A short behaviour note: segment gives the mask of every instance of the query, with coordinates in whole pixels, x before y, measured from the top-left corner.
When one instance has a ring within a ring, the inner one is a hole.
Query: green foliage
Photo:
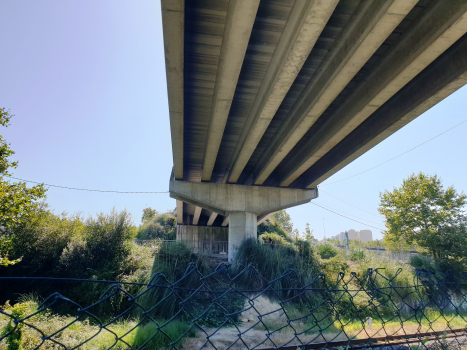
[[[292,234],[293,228],[293,224],[290,216],[285,210],[281,210],[273,214],[272,218],[275,223],[279,225],[282,229],[286,231],[287,233]]]
[[[13,317],[4,328],[0,335],[3,336],[11,332],[13,332],[6,338],[6,342],[8,345],[7,350],[19,350],[23,349],[22,345],[23,335],[23,329],[24,325],[21,323],[15,323],[14,320],[18,320],[22,319],[31,312],[35,304],[30,302],[24,303],[18,303],[12,306],[11,306],[8,300],[2,308],[4,313],[5,312]]]
[[[149,340],[145,347],[148,349],[156,349],[169,348],[172,341],[174,341],[181,337],[186,331],[187,333],[184,337],[184,339],[196,336],[196,331],[194,328],[190,328],[190,325],[177,320],[173,320],[158,331],[159,327],[156,323],[148,323],[138,327],[137,331],[132,343],[133,348],[140,348],[145,342]],[[167,321],[162,320],[158,322],[161,325]],[[182,341],[177,343],[177,347],[181,345]]]
[[[305,240],[311,243],[316,243],[318,242],[316,238],[313,235],[313,230],[310,229],[310,224],[308,223],[306,223],[305,232]]]
[[[278,235],[288,242],[292,242],[293,240],[290,234],[281,227],[278,223],[273,221],[274,220],[266,220],[266,221],[257,226],[257,231],[258,237],[265,233],[277,234]]]
[[[434,267],[433,266],[433,259],[430,257],[418,255],[415,255],[410,257],[410,265],[417,269],[422,269],[429,270]]]
[[[355,261],[364,260],[366,257],[366,251],[362,249],[352,249],[349,256],[350,260]]]
[[[100,214],[96,217],[84,220],[78,215],[70,216],[66,214],[55,215],[44,206],[39,207],[21,223],[7,230],[8,235],[4,234],[5,241],[0,241],[12,257],[22,257],[22,262],[1,270],[0,275],[7,276],[40,276],[86,278],[97,279],[120,280],[136,282],[148,282],[156,247],[146,247],[138,245],[131,241],[136,232],[131,217],[126,211],[118,212],[114,210],[109,214]],[[88,304],[98,299],[100,295],[107,286],[94,285],[80,286],[75,285],[39,284],[22,283],[14,288],[8,285],[0,289],[0,297],[4,300],[13,297],[12,293],[27,293],[34,289],[43,296],[59,291],[81,303]],[[120,302],[115,302],[117,309]]]
[[[201,273],[205,274],[209,271],[205,258],[196,254],[182,242],[166,242],[161,245],[157,254],[155,255],[151,275],[150,283],[162,285],[179,281],[177,287],[197,288],[197,276],[192,274],[182,279],[186,272],[191,270],[190,263],[195,263]],[[152,289],[142,297],[141,302],[146,309],[150,309],[155,305],[164,300],[151,315],[153,317],[165,318],[166,319],[173,317],[180,307],[178,298],[173,294],[171,289],[156,288],[158,289]]]
[[[309,280],[319,272],[319,266],[314,256],[312,249],[304,243],[301,250],[295,245],[272,246],[268,244],[259,244],[256,240],[248,239],[241,244],[235,256],[234,264],[240,269],[246,266],[250,265],[254,266],[261,275],[268,280],[273,280],[281,276],[286,270],[291,268],[297,270],[303,280]],[[282,280],[277,283],[283,283]]]
[[[415,242],[420,246],[427,249],[438,261],[455,261],[463,264],[467,263],[467,244],[466,217],[464,213],[464,207],[467,197],[463,194],[458,194],[452,186],[446,189],[442,186],[441,181],[437,176],[429,176],[422,173],[417,175],[413,174],[405,180],[400,188],[395,188],[392,192],[386,191],[380,194],[381,203],[378,211],[385,216],[387,231],[385,235],[385,240],[398,241],[402,238],[406,240],[408,244]]]
[[[337,251],[335,247],[333,245],[326,243],[324,244],[319,245],[318,250],[318,252],[322,259],[328,259],[333,257],[337,255]]]
[[[149,207],[148,207],[144,209],[143,208],[143,213],[141,221],[142,221],[143,224],[144,222],[152,219],[158,214],[157,210],[153,209]]]
[[[165,213],[158,213],[154,209],[151,213],[146,209],[153,210],[147,207],[143,212],[143,224],[138,228],[137,238],[141,240],[159,239],[168,240],[175,240],[176,236],[176,218],[173,212],[169,211]]]
[[[3,176],[10,176],[9,169],[17,167],[18,163],[10,160],[10,157],[15,153],[1,135],[0,137],[0,223],[1,229],[7,228],[20,223],[37,207],[39,200],[45,197],[46,191],[42,185],[39,185],[28,188],[24,182],[13,183],[5,180]],[[0,266],[5,266],[12,265],[20,261],[19,259],[9,260],[7,256],[9,252],[4,250],[5,245],[0,243]],[[8,128],[10,120],[13,116],[10,111],[0,107],[0,124]],[[4,231],[0,235],[0,241],[6,241],[7,239],[3,237]]]
[[[55,215],[44,206],[35,209],[28,218],[8,231],[11,240],[10,251],[11,256],[18,258],[23,257],[21,263],[14,267],[14,271],[21,275],[40,275],[44,276],[48,275],[57,268],[62,253],[69,243],[83,235],[84,229],[84,224],[79,216],[73,216],[69,217],[65,213],[59,216]]]
[[[258,237],[260,241],[261,242],[266,244],[283,245],[291,245],[291,243],[282,236],[274,232],[270,233],[267,232],[262,234]]]

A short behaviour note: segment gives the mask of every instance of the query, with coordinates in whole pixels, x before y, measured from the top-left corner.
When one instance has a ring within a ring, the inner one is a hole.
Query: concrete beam
[[[290,186],[300,188],[308,187],[313,188],[353,161],[423,113],[463,86],[467,83],[467,33],[451,47],[367,119],[335,147],[317,162]]]
[[[183,78],[184,64],[184,0],[161,0],[163,29],[165,58],[167,82],[167,86],[171,131],[172,147],[174,167],[174,174],[176,179],[183,179],[183,140],[184,118],[184,76]]]
[[[213,212],[212,212],[208,220],[207,225],[208,226],[212,226],[214,222],[218,215],[217,213]]]
[[[230,109],[242,65],[259,4],[259,0],[231,0],[229,4],[221,49],[212,105],[208,130],[208,139],[206,144],[203,169],[202,174],[202,181],[210,181]]]
[[[259,225],[265,221],[271,218],[276,212],[273,212],[268,214],[262,215],[263,216],[257,218],[257,225]]]
[[[177,205],[177,224],[183,224],[183,201],[178,200],[176,201]]]
[[[246,186],[226,184],[188,182],[175,180],[172,178],[169,185],[170,197],[205,208],[222,215],[226,216],[232,212],[249,212],[257,215],[261,215],[284,209],[309,202],[313,199],[318,197],[318,193],[317,189],[306,190],[268,187],[260,186]]]
[[[374,2],[366,1],[362,2],[355,12],[356,14],[343,30],[334,47],[328,54],[318,68],[315,75],[304,90],[288,115],[273,143],[264,154],[254,170],[255,177],[254,184],[261,185],[311,127],[357,73],[399,24],[419,0],[401,0],[387,1],[383,0]]]
[[[195,209],[193,219],[193,223],[191,224],[195,225],[199,225],[198,224],[202,209],[201,207],[196,206]]]
[[[229,223],[229,216],[226,216],[223,221],[221,225],[223,227],[227,226]]]
[[[279,42],[276,48],[267,72],[262,82],[254,103],[229,166],[231,170],[228,180],[231,184],[236,182],[259,142],[307,58],[339,0],[316,0],[314,1],[296,1]]]
[[[358,86],[335,113],[325,120],[315,132],[316,137],[309,140],[288,162],[279,178],[280,186],[288,186],[309,168],[341,141],[404,86],[467,32],[467,3],[463,1],[447,2],[441,1],[435,3],[433,7],[411,28],[405,33],[403,38],[390,50],[362,84]]]

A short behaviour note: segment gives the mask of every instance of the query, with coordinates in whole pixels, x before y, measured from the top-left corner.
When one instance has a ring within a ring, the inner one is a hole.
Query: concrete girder
[[[259,4],[259,0],[231,0],[229,4],[219,61],[219,65],[217,73],[211,110],[208,132],[208,139],[206,144],[203,169],[202,174],[202,181],[210,181],[230,109],[242,65]]]
[[[267,150],[253,171],[255,175],[253,183],[260,186],[268,177],[345,87],[411,10],[418,0],[402,0],[384,1],[362,2],[352,20],[343,31],[332,51],[330,51],[318,69],[316,74],[302,93],[287,117],[273,143]]]
[[[169,191],[172,198],[204,208],[225,216],[232,212],[245,212],[254,213],[259,216],[309,202],[313,199],[318,197],[318,193],[317,189],[312,189],[306,190],[259,186],[247,186],[228,184],[204,183],[181,181],[172,178],[170,182]]]
[[[212,226],[214,222],[218,215],[218,213],[214,212],[213,211],[209,217],[207,224],[207,226]]]
[[[265,221],[271,218],[276,212],[271,212],[271,213],[264,215],[260,217],[258,217],[257,221],[257,225],[259,225]]]
[[[336,112],[324,121],[322,125],[315,131],[316,136],[294,154],[284,167],[285,171],[279,175],[279,186],[288,186],[342,140],[367,118],[373,113],[467,32],[467,5],[466,1],[452,2],[439,1],[434,5],[416,25],[406,32],[403,39],[396,44],[384,57],[375,69],[361,85],[356,88]]]
[[[457,42],[389,100],[327,154],[316,163],[290,186],[300,188],[308,187],[313,188],[347,165],[426,111],[456,91],[467,83],[467,33]]]
[[[185,4],[184,0],[161,0],[164,43],[168,98],[170,119],[173,159],[174,164],[173,171],[176,179],[183,179],[183,148],[184,110],[184,80],[183,76],[184,68],[184,15]]]
[[[229,223],[229,216],[226,216],[223,221],[221,225],[223,227],[227,226]]]
[[[201,214],[202,208],[198,206],[196,206],[195,209],[193,219],[193,225],[198,225],[199,219]]]
[[[339,0],[315,0],[313,1],[297,1],[294,6],[273,56],[270,64],[254,102],[229,167],[231,171],[228,177],[228,182],[232,183],[236,182],[259,142],[307,58]]]
[[[177,207],[177,224],[183,224],[183,201],[178,200],[176,201]]]

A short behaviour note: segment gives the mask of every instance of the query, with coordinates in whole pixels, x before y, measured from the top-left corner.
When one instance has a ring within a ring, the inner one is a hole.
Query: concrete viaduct
[[[169,193],[176,199],[179,231],[191,233],[185,239],[229,240],[229,260],[233,257],[236,248],[245,237],[256,236],[256,225],[275,211],[305,203],[317,197],[319,184],[405,125],[464,85],[467,77],[467,0],[185,0],[161,0],[173,159],[174,164]]]

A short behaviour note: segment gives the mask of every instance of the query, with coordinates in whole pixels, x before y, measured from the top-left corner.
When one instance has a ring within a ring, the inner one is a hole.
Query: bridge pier
[[[296,189],[260,186],[247,186],[231,184],[224,184],[182,181],[176,180],[172,177],[169,185],[170,196],[174,199],[206,209],[214,213],[228,217],[229,229],[228,245],[229,249],[228,254],[229,263],[233,260],[236,251],[245,238],[256,238],[256,227],[258,223],[258,218],[263,219],[267,214],[309,202],[313,199],[318,197],[318,189]]]

